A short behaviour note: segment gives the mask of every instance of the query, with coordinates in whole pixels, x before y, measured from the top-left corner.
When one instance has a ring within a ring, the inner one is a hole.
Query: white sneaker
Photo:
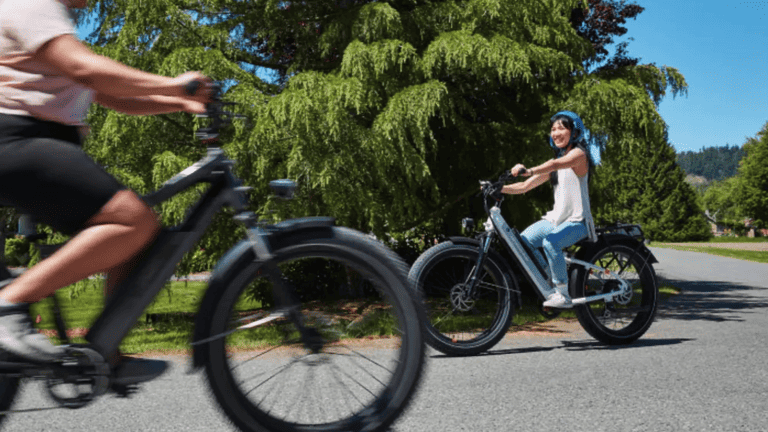
[[[543,304],[544,307],[557,308],[572,308],[573,306],[571,299],[567,294],[563,294],[559,292],[555,292],[549,295],[548,295],[546,300]]]
[[[0,349],[32,361],[45,362],[53,361],[64,356],[66,352],[63,347],[53,345],[46,336],[37,332],[33,326],[29,313],[29,304],[19,304],[18,305],[4,306],[0,307]]]

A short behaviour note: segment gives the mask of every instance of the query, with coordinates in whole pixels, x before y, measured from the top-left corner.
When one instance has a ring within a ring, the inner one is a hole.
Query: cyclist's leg
[[[543,239],[542,245],[550,265],[550,269],[553,276],[553,281],[556,285],[561,287],[566,286],[568,281],[567,274],[567,267],[563,251],[566,248],[587,237],[588,233],[583,221],[578,222],[566,222],[560,225]],[[565,289],[565,294],[567,294],[567,287]]]
[[[542,219],[526,228],[521,234],[522,239],[527,242],[535,257],[543,269],[548,268],[548,264],[544,259],[538,249],[541,248],[544,240],[555,228],[549,221]]]
[[[37,360],[51,360],[61,354],[61,350],[53,346],[46,338],[35,331],[25,309],[29,303],[50,294],[58,288],[97,272],[106,271],[125,261],[151,241],[157,231],[158,223],[151,210],[133,193],[128,191],[83,152],[77,143],[76,131],[33,119],[2,115],[0,119],[0,157],[3,161],[0,167],[0,199],[64,233],[77,233],[69,243],[0,291],[0,348]]]
[[[32,303],[48,296],[58,289],[83,279],[95,273],[108,272],[129,261],[153,240],[159,229],[159,224],[152,210],[132,191],[122,190],[106,203],[98,213],[88,220],[87,226],[56,252],[30,269],[0,292],[0,298],[11,303]]]

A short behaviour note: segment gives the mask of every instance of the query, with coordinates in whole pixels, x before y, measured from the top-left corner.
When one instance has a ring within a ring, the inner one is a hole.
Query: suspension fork
[[[271,260],[264,262],[263,268],[268,278],[272,284],[272,291],[277,304],[277,308],[282,310],[284,314],[296,327],[300,334],[301,340],[305,347],[314,353],[318,352],[322,349],[324,342],[322,336],[317,330],[308,327],[304,325],[304,318],[301,312],[299,298],[293,285],[284,279],[282,272],[276,264]]]
[[[491,243],[493,239],[493,232],[488,232],[482,237],[480,247],[478,250],[478,258],[475,266],[471,273],[468,281],[467,294],[467,298],[474,298],[476,292],[476,288],[482,275],[482,271],[484,263],[489,252]]]

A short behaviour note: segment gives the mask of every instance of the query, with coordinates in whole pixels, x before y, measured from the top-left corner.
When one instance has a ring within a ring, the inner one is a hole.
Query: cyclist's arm
[[[538,166],[528,169],[534,176],[538,174],[548,174],[555,171],[563,169],[572,168],[578,175],[584,175],[588,169],[587,156],[581,148],[575,148],[567,153],[568,154],[560,158],[550,160]]]
[[[116,97],[101,93],[97,93],[95,102],[103,106],[126,114],[137,115],[153,115],[183,111],[193,113],[204,113],[206,109],[204,104],[187,98],[160,96],[150,96],[126,98]]]
[[[501,192],[507,194],[523,194],[545,183],[549,180],[549,174],[535,174],[528,179],[524,182],[520,182],[506,185],[502,188]]]
[[[174,96],[184,96],[184,84],[196,78],[194,73],[187,73],[175,78],[171,78],[144,72],[127,66],[103,56],[96,54],[70,34],[55,37],[44,44],[35,52],[35,58],[46,63],[57,69],[61,73],[80,84],[95,90],[99,93],[119,97],[130,97],[155,95]],[[200,74],[196,74],[201,80],[205,81],[205,77]]]

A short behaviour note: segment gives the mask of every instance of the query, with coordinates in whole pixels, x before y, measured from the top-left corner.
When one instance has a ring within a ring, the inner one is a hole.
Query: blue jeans
[[[546,268],[546,263],[537,248],[543,248],[548,261],[553,284],[558,285],[567,284],[568,280],[566,261],[562,250],[589,236],[584,221],[576,222],[565,222],[556,227],[548,221],[540,220],[527,228],[521,233],[522,237],[534,251],[534,255],[541,265]]]

